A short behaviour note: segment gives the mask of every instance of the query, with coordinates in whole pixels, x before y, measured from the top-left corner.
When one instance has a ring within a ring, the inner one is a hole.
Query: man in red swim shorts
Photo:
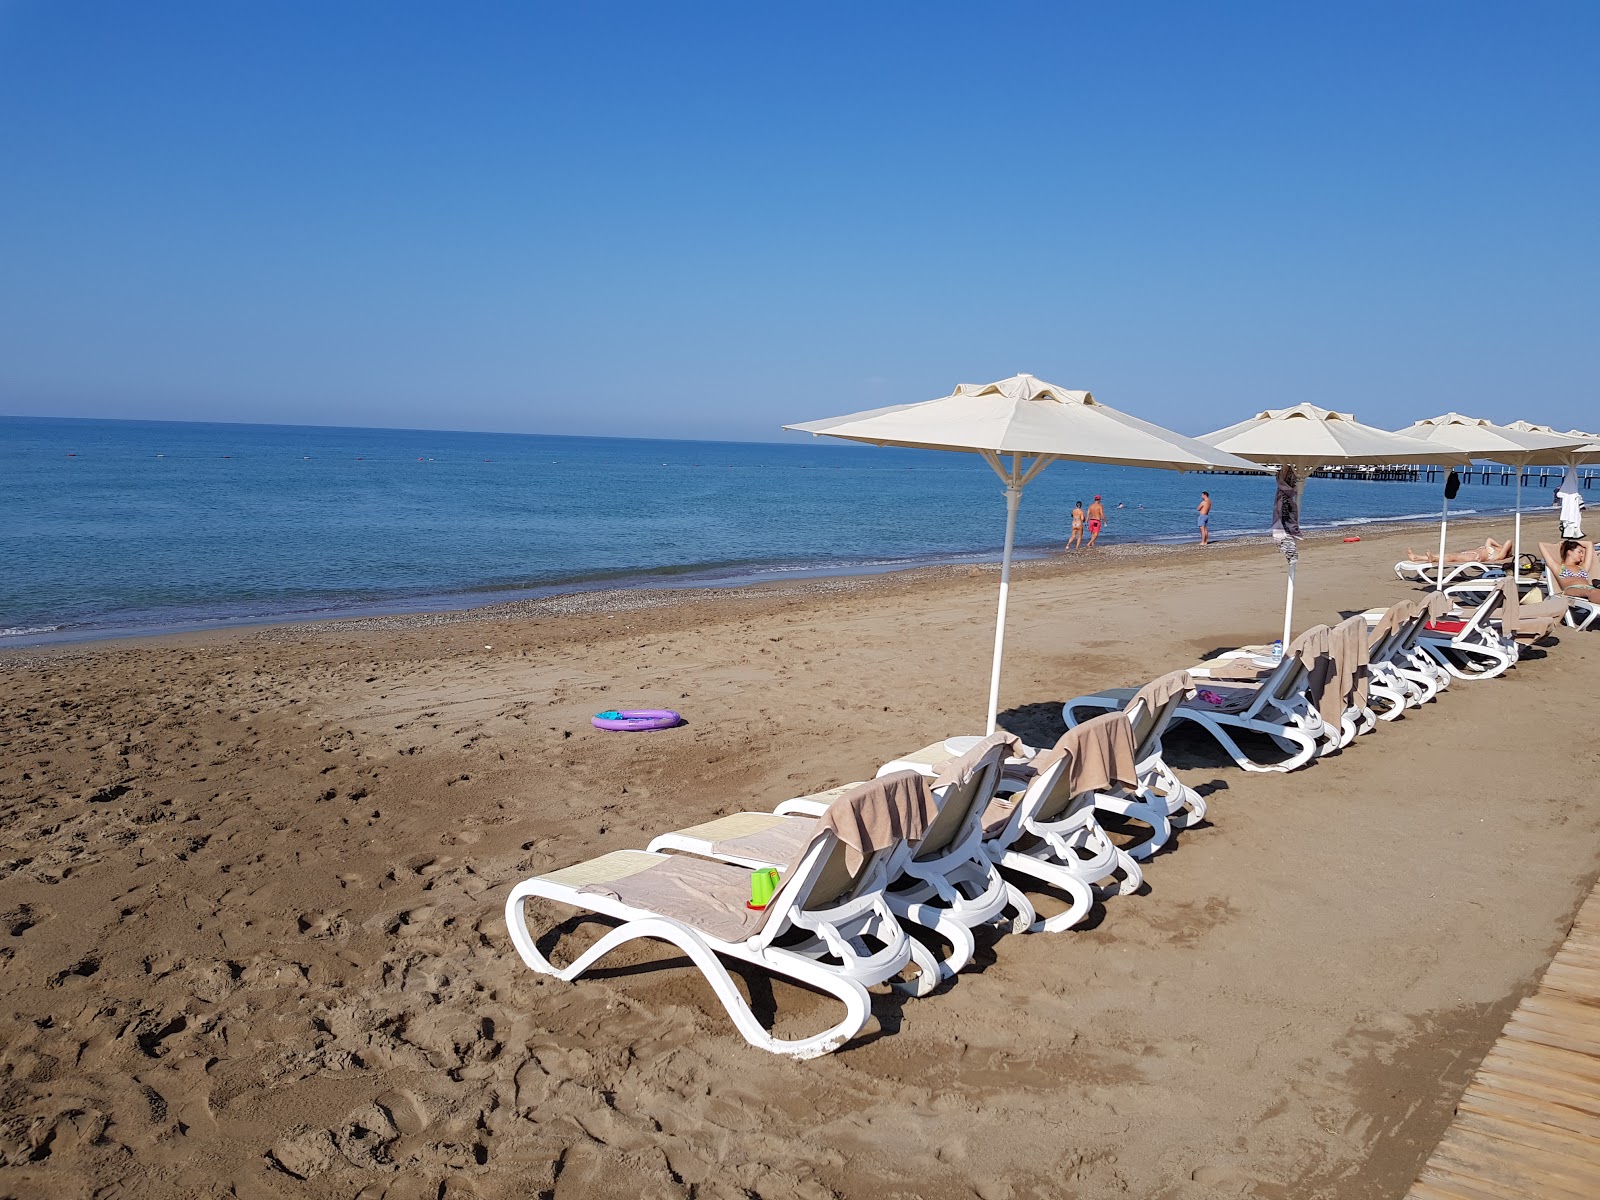
[[[1090,534],[1089,545],[1091,549],[1096,543],[1103,524],[1105,513],[1101,496],[1096,495],[1087,512],[1088,529]]]

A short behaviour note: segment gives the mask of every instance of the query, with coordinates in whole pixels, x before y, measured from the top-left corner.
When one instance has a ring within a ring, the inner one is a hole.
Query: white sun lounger
[[[887,864],[901,848],[901,843],[866,854],[852,871],[849,848],[829,829],[820,825],[762,913],[747,909],[751,872],[738,866],[686,856],[624,850],[523,881],[512,889],[505,906],[506,925],[516,950],[530,969],[570,982],[618,946],[640,938],[656,938],[679,947],[704,974],[743,1037],[754,1047],[803,1059],[831,1053],[861,1030],[871,1015],[868,986],[892,980],[911,962],[911,940],[889,907],[884,892]],[[794,1039],[777,1038],[760,1024],[720,957],[742,961],[833,995],[846,1007],[843,1019],[820,1034]],[[622,921],[564,969],[552,964],[527,928],[525,904],[538,898],[616,918]]]
[[[1380,719],[1388,721],[1398,719],[1406,708],[1421,708],[1448,687],[1452,676],[1420,643],[1429,622],[1451,612],[1451,603],[1445,596],[1435,592],[1422,599],[1404,599],[1386,609],[1371,610],[1361,615],[1370,630],[1369,671],[1374,695],[1386,705]]]
[[[1172,713],[1172,721],[1189,721],[1206,730],[1241,768],[1254,772],[1293,771],[1311,761],[1318,752],[1318,739],[1327,733],[1324,721],[1310,706],[1305,690],[1308,670],[1301,651],[1311,631],[1306,631],[1259,682],[1233,681],[1210,683],[1207,671],[1217,669],[1206,663],[1188,669],[1198,687],[1215,692],[1224,699],[1221,705],[1213,705],[1196,698],[1183,700]],[[1257,732],[1271,739],[1288,756],[1280,762],[1260,762],[1246,753],[1232,734],[1237,731]],[[1064,707],[1072,709],[1120,708],[1131,692],[1127,689],[1115,689],[1073,699]]]
[[[1143,820],[1152,827],[1152,838],[1134,849],[1135,857],[1148,858],[1170,837],[1170,828],[1187,828],[1199,823],[1207,815],[1204,797],[1178,779],[1162,755],[1161,738],[1182,704],[1196,694],[1196,683],[1191,673],[1179,671],[1157,678],[1141,688],[1113,689],[1072,699],[1063,705],[1063,720],[1069,729],[1106,711],[1120,710],[1129,721],[1135,744],[1142,794],[1161,798],[1165,804],[1153,815],[1139,811],[1137,806],[1108,797],[1101,807]]]
[[[1035,922],[1034,931],[1058,932],[1080,923],[1092,910],[1093,901],[1114,889],[1100,882],[1120,872],[1123,877],[1114,890],[1130,895],[1142,886],[1143,874],[1134,856],[1114,843],[1097,822],[1096,811],[1142,795],[1130,725],[1117,713],[1108,713],[1068,730],[1051,750],[1038,753],[1024,783],[1003,779],[1001,791],[1019,798],[998,797],[986,815],[984,849],[997,865],[1068,893],[1071,901],[1063,912]],[[1082,767],[1084,747],[1102,738],[1123,749],[1110,755],[1131,781],[1084,784]],[[1140,809],[1165,809],[1164,798],[1145,794]]]
[[[1470,580],[1491,572],[1503,571],[1512,565],[1509,557],[1500,561],[1488,563],[1466,562],[1444,565],[1444,585]],[[1421,583],[1435,588],[1439,587],[1439,567],[1435,563],[1413,560],[1402,560],[1394,565],[1396,577],[1408,582]]]
[[[977,947],[971,929],[996,921],[1021,896],[1014,897],[978,846],[983,834],[981,819],[999,780],[1002,760],[1017,743],[1006,734],[994,736],[946,766],[945,780],[932,787],[938,814],[916,846],[903,846],[886,864],[886,902],[896,917],[938,932],[953,948],[942,961],[920,942],[912,940],[912,955],[920,970],[915,980],[893,985],[914,995],[925,995],[968,965]],[[780,865],[808,839],[832,797],[841,789],[786,801],[774,813],[742,812],[656,837],[650,844],[651,851],[675,850],[756,868]],[[1012,927],[1025,930],[1033,918],[1031,906],[1019,909]]]

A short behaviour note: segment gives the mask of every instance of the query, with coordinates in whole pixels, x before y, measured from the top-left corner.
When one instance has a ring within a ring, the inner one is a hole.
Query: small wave
[[[11,637],[16,637],[55,632],[61,629],[61,625],[45,625],[43,626],[18,626],[0,627],[0,638]]]

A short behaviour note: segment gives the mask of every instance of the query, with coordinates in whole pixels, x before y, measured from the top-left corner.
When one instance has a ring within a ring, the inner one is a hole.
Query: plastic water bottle
[[[1281,661],[1284,653],[1284,644],[1281,638],[1275,640],[1272,646],[1272,658],[1276,661]]]

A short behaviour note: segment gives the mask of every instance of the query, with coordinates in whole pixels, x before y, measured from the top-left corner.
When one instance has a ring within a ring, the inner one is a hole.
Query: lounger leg
[[[1078,924],[1092,911],[1095,901],[1094,892],[1090,885],[1062,868],[1021,853],[1007,850],[1002,856],[999,865],[1032,877],[1067,894],[1071,902],[1066,910],[1049,918],[1036,919],[1029,931],[1059,932]]]
[[[758,1021],[716,953],[688,927],[660,917],[635,918],[608,932],[566,969],[557,969],[540,953],[526,926],[523,908],[526,899],[537,896],[564,904],[572,902],[563,896],[543,895],[532,879],[514,887],[505,905],[507,929],[519,955],[531,969],[571,982],[602,957],[623,943],[644,938],[658,939],[679,947],[699,968],[746,1042],[758,1048],[804,1060],[835,1051],[864,1027],[871,1014],[870,995],[860,983],[842,977],[803,957],[769,947],[759,958],[747,959],[754,965],[791,978],[838,998],[846,1007],[846,1018],[822,1033],[803,1039],[774,1038]]]

